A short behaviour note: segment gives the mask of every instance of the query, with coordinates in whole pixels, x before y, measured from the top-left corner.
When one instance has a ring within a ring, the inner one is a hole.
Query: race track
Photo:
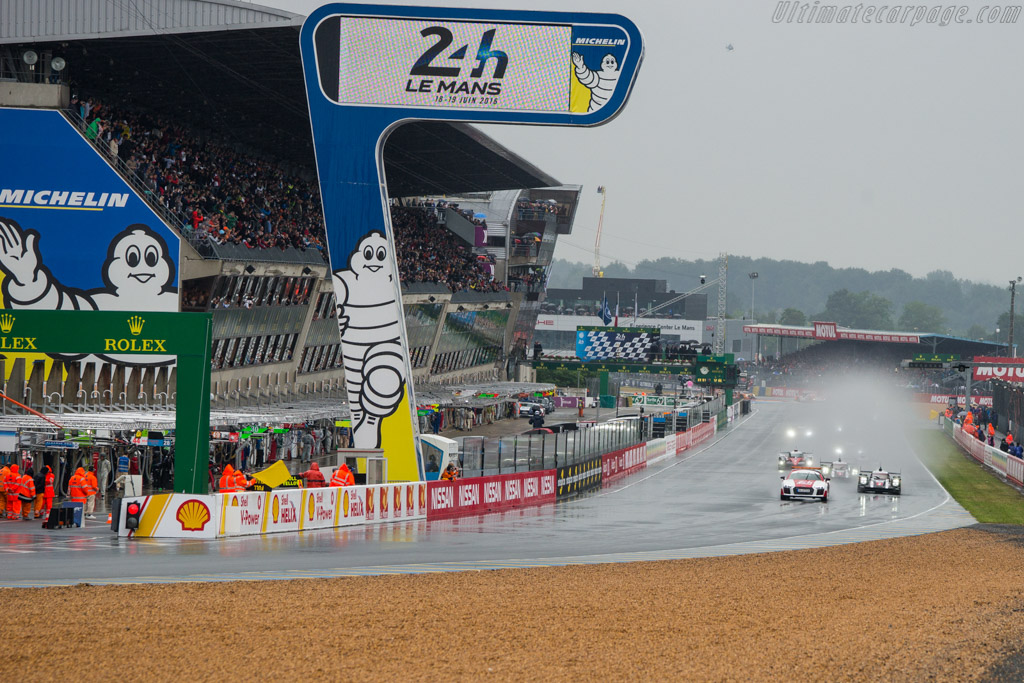
[[[758,402],[754,415],[719,433],[715,440],[571,502],[480,517],[236,538],[213,541],[119,540],[102,527],[71,532],[2,528],[19,522],[0,522],[4,542],[0,550],[0,586],[37,586],[88,583],[129,583],[291,578],[425,572],[708,556],[830,545],[949,529],[973,524],[975,520],[948,496],[913,454],[898,427],[876,413],[819,403]],[[840,445],[852,463],[903,470],[904,495],[857,494],[853,481],[833,481],[830,503],[779,501],[778,451],[794,446],[813,451],[820,458]],[[814,434],[798,444],[786,431],[797,426]],[[840,433],[837,410],[847,422]]]

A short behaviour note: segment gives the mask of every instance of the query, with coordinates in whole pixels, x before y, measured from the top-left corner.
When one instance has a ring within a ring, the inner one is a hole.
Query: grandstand
[[[105,0],[17,0],[7,3],[0,31],[0,106],[58,107],[181,239],[178,278],[181,311],[213,311],[214,326],[212,404],[222,409],[323,400],[340,405],[345,396],[334,299],[328,265],[298,44],[301,15],[229,0],[169,0],[156,5]],[[412,121],[393,132],[383,150],[403,286],[403,303],[415,381],[447,384],[511,378],[529,346],[557,235],[570,233],[580,189],[560,183],[470,125]],[[174,406],[174,369],[134,367],[105,362],[34,362],[8,357],[4,362],[7,393],[39,411],[130,410]],[[39,55],[30,66],[26,53]]]

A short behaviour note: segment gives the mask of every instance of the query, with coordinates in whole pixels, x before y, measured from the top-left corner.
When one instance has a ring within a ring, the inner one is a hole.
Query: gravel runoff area
[[[286,581],[0,589],[5,614],[23,617],[2,620],[0,677],[20,681],[28,671],[34,680],[243,680],[260,679],[360,680],[638,680],[780,680],[810,678],[849,680],[1020,680],[1024,634],[1024,540],[1021,527],[978,527],[913,537],[818,549],[708,559],[513,570]]]

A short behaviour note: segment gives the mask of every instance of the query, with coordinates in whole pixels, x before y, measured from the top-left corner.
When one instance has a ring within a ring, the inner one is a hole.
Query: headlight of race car
[[[806,462],[808,466],[813,465],[813,458],[807,457],[806,460]]]
[[[895,476],[892,480],[892,485],[897,487],[900,486],[900,478],[896,477]]]
[[[788,429],[787,432],[787,436],[790,437],[795,437],[797,432],[793,429]]]
[[[859,478],[861,484],[866,484],[868,480],[868,477],[866,476],[860,476],[860,480]]]

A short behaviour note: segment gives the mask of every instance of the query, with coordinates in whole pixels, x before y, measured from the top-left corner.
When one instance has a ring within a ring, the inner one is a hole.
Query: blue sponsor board
[[[5,131],[0,147],[0,253],[0,305],[6,309],[178,311],[179,239],[107,163],[102,152],[57,111],[0,108],[0,129]],[[111,353],[102,359],[136,365],[172,364],[173,356],[120,356]]]
[[[611,120],[627,101],[643,55],[643,41],[637,27],[623,16],[605,14],[346,4],[330,4],[313,11],[303,24],[300,42],[335,293],[355,448],[382,448],[389,461],[389,475],[398,480],[419,480],[424,470],[415,447],[416,408],[394,244],[381,152],[390,131],[405,121],[422,120],[593,126]]]

